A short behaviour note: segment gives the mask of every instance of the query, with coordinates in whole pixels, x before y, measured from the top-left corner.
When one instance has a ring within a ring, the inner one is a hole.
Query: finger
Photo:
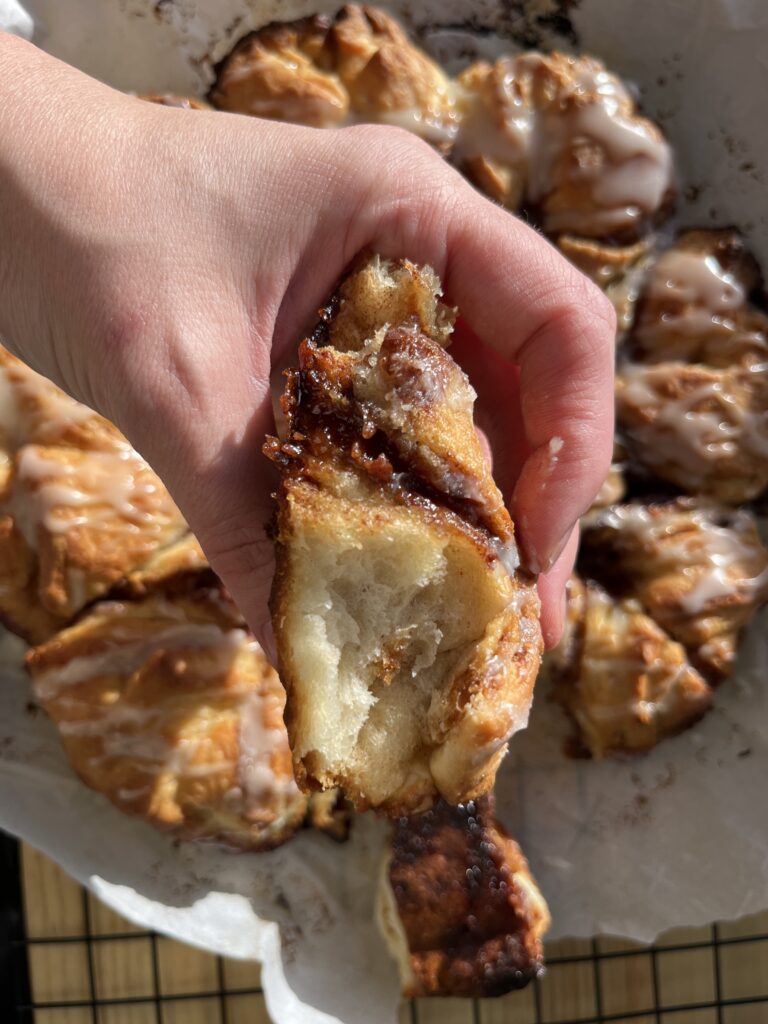
[[[454,225],[446,282],[466,318],[481,338],[520,366],[520,406],[529,454],[523,465],[513,493],[512,508],[525,561],[534,572],[546,571],[560,554],[578,517],[588,508],[606,474],[610,460],[613,431],[613,375],[615,325],[613,313],[603,295],[533,231],[499,210],[491,209],[480,228],[473,224]]]
[[[492,465],[494,478],[508,504],[528,453],[519,398],[519,370],[495,350],[483,344],[471,330],[463,319],[458,319],[450,352],[467,374],[477,395],[474,412],[476,424],[486,436],[493,455]]]
[[[538,577],[538,590],[541,602],[541,624],[545,645],[549,649],[557,645],[561,637],[565,620],[566,608],[566,583],[572,573],[579,542],[579,528],[578,523],[571,531],[561,554],[549,571]]]
[[[414,175],[432,175],[426,184],[411,179],[409,193],[399,180],[391,186],[396,192],[382,208],[374,237],[365,240],[388,255],[406,255],[415,260],[431,263],[442,276],[446,292],[480,340],[519,367],[522,418],[529,451],[513,493],[512,511],[518,525],[523,556],[531,569],[542,572],[552,565],[577,520],[591,502],[607,472],[612,444],[615,316],[608,300],[543,238],[519,220],[483,198],[449,170],[414,161]]]

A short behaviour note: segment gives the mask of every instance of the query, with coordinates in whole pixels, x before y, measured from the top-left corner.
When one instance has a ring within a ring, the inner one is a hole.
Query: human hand
[[[0,221],[4,227],[0,256],[0,328],[21,358],[115,422],[162,477],[257,635],[269,641],[267,600],[272,576],[272,547],[263,531],[272,511],[273,470],[261,453],[262,437],[272,429],[270,373],[288,361],[292,347],[351,259],[364,248],[432,265],[463,317],[454,352],[479,392],[478,417],[494,452],[496,476],[510,502],[524,563],[541,572],[542,625],[547,643],[555,642],[562,626],[564,585],[576,550],[575,522],[590,503],[607,471],[612,443],[614,315],[606,298],[535,232],[482,197],[422,142],[400,130],[368,126],[321,131],[224,114],[157,108],[109,89],[17,40],[2,36],[0,43]]]

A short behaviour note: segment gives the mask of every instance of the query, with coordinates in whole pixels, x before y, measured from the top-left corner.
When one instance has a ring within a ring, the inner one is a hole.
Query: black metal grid
[[[217,1001],[220,1024],[229,1024],[228,998],[262,994],[261,986],[231,987],[226,984],[224,960],[216,958],[216,985],[205,991],[162,993],[157,935],[146,930],[94,934],[88,894],[82,891],[84,930],[79,934],[50,937],[28,937],[25,930],[18,844],[0,833],[0,1020],[9,1024],[37,1024],[37,1011],[83,1009],[82,1024],[100,1024],[100,1009],[116,1006],[153,1008],[155,1024],[165,1024],[164,1006],[203,999]],[[612,1022],[651,1021],[655,1024],[671,1024],[679,1017],[688,1023],[697,1011],[706,1012],[706,1021],[713,1019],[719,1024],[728,1024],[730,1007],[747,1007],[756,1009],[748,1021],[768,1021],[768,995],[728,997],[723,996],[721,952],[745,944],[765,943],[766,973],[768,975],[768,932],[730,937],[722,936],[720,927],[714,923],[706,940],[613,950],[601,949],[600,940],[592,940],[587,952],[562,955],[553,950],[547,958],[550,975],[560,967],[589,966],[593,988],[593,1009],[572,1017],[550,1016],[546,1006],[547,977],[535,983],[528,990],[529,1015],[515,1011],[514,1020],[531,1024],[608,1024]],[[44,1001],[33,1000],[28,965],[29,951],[37,946],[65,946],[71,944],[86,945],[89,993],[87,998]],[[94,953],[97,944],[125,942],[150,942],[153,985],[152,994],[100,997],[98,991]],[[708,950],[712,957],[713,999],[664,1004],[659,978],[658,964],[660,955]],[[611,1010],[605,1006],[603,976],[604,965],[642,957],[649,961],[652,1004],[636,1009]],[[467,1012],[467,1022],[485,1024],[484,1003],[475,1001]],[[413,1000],[404,1017],[413,1024],[421,1024],[420,1003]]]

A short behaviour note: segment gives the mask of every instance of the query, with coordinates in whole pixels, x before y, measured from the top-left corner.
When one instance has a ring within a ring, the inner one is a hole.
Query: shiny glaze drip
[[[643,457],[650,463],[656,458],[666,461],[671,455],[685,465],[693,454],[703,464],[722,458],[730,458],[745,449],[761,459],[768,459],[768,409],[748,408],[750,380],[749,374],[766,373],[768,367],[754,366],[740,378],[712,374],[710,379],[699,383],[675,399],[659,394],[655,385],[665,380],[668,369],[635,365],[623,370],[621,402],[653,415],[651,424],[629,428],[631,432],[641,436],[661,428],[665,430],[664,444],[657,447],[657,456],[651,441],[646,444]],[[695,467],[689,465],[690,473],[696,473]],[[698,408],[706,402],[708,409]],[[729,388],[730,383],[736,383],[736,388]]]
[[[712,508],[682,509],[674,504],[669,508],[628,504],[606,509],[595,522],[598,527],[607,527],[635,537],[647,554],[647,570],[651,583],[662,571],[681,573],[692,584],[680,597],[680,606],[688,614],[695,615],[724,598],[729,599],[736,595],[750,603],[768,597],[768,552],[759,541],[751,514],[742,510],[726,512]]]
[[[67,461],[51,457],[50,450],[33,445],[24,446],[17,455],[16,504],[24,505],[16,519],[29,546],[36,547],[38,526],[43,526],[50,534],[62,533],[75,527],[100,528],[118,517],[125,529],[140,530],[144,533],[160,533],[166,520],[177,514],[170,497],[148,466],[127,443],[111,452],[78,452],[77,458]]]

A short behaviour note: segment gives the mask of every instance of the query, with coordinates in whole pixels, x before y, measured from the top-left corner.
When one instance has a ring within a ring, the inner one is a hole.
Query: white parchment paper
[[[351,842],[341,847],[321,835],[305,834],[270,855],[233,855],[213,847],[180,845],[116,811],[71,775],[49,722],[29,708],[29,690],[18,663],[22,647],[7,636],[0,652],[0,825],[44,850],[127,918],[218,953],[261,959],[267,1004],[276,1024],[394,1024],[397,999],[397,980],[371,919],[374,883],[384,830],[375,820],[358,819]],[[591,936],[601,931],[649,941],[666,928],[740,916],[768,908],[768,614],[762,614],[748,631],[735,677],[718,692],[716,709],[694,730],[662,744],[646,758],[606,763],[568,760],[562,753],[567,724],[538,687],[530,728],[516,738],[498,781],[499,814],[521,841],[553,912],[553,935]],[[584,0],[574,17],[580,48],[598,54],[614,69],[638,83],[646,110],[663,123],[677,151],[684,191],[683,220],[694,224],[739,225],[768,266],[768,146],[764,109],[768,85],[768,4],[759,0]],[[39,44],[119,88],[202,93],[210,79],[210,68],[246,30],[270,20],[336,8],[337,3],[281,0],[28,0]],[[429,50],[456,68],[478,54],[494,55],[511,44],[501,37],[522,27],[503,0],[405,0],[387,5],[407,16]],[[28,26],[13,0],[0,0],[0,22],[23,32]],[[548,0],[530,6],[546,12]]]

